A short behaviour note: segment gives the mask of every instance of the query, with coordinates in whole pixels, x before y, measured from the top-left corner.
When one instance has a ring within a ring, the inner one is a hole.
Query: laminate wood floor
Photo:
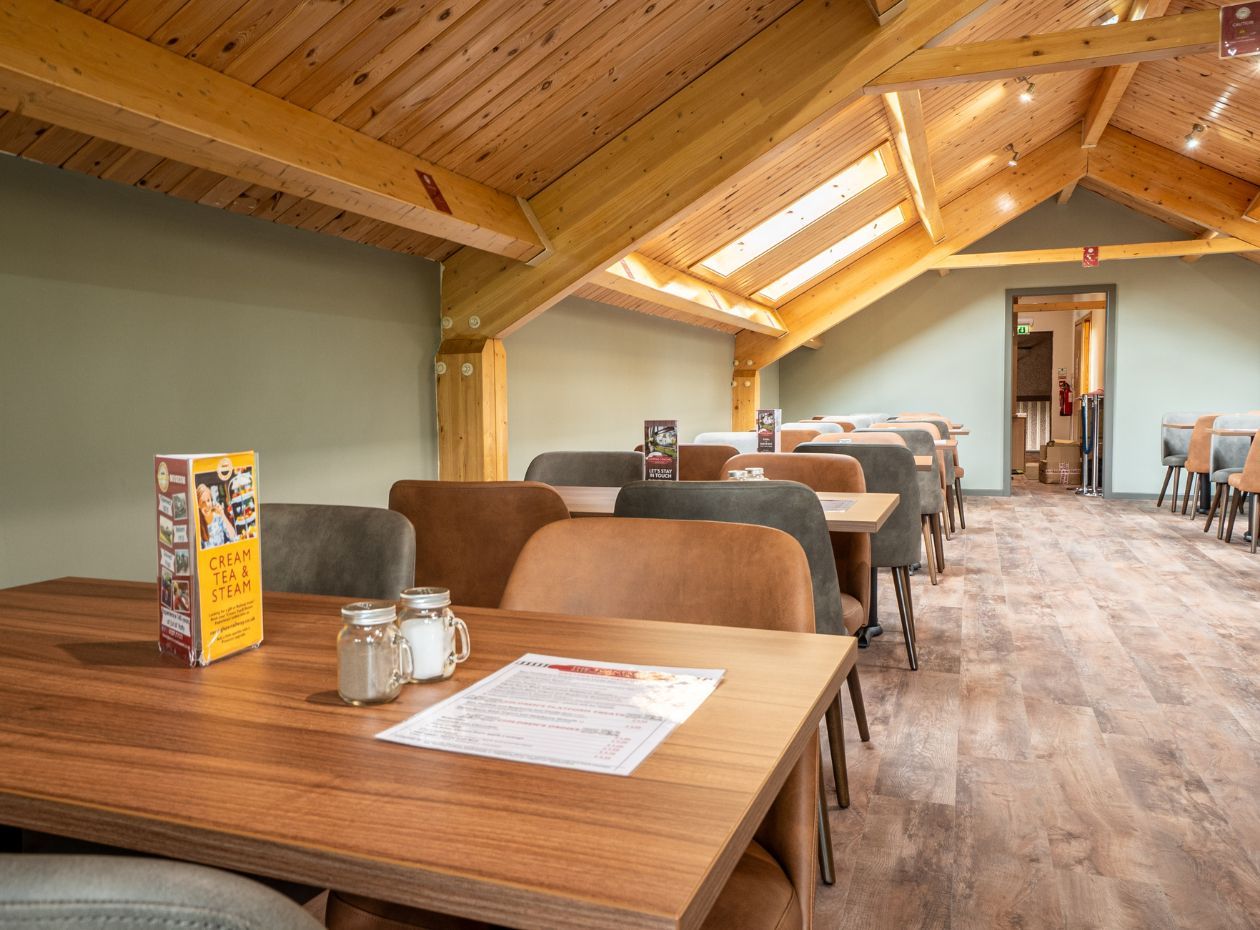
[[[1011,497],[968,500],[968,528],[946,543],[947,571],[934,589],[923,574],[914,578],[920,669],[908,671],[890,584],[881,578],[881,621],[886,631],[859,658],[873,741],[861,744],[852,725],[846,727],[852,805],[829,813],[837,861],[837,885],[819,887],[815,925],[819,930],[941,928],[1203,929],[1260,927],[1260,558],[1249,554],[1238,531],[1231,546],[1202,531],[1202,522],[1155,510],[1153,503],[1082,499],[1063,489],[1019,481]]]

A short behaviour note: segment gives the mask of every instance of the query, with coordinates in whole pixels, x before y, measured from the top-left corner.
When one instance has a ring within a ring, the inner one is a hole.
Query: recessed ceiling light
[[[882,147],[871,152],[726,246],[699,262],[705,268],[724,277],[769,251],[856,195],[889,176]]]

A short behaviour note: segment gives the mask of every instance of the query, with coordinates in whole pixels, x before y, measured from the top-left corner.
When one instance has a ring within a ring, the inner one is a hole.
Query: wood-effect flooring
[[[1250,555],[1237,532],[1232,546],[1150,501],[1109,501],[1077,497],[1065,489],[1017,480],[1011,498],[968,498],[968,528],[946,544],[947,571],[934,589],[922,575],[913,579],[920,671],[908,671],[890,584],[881,583],[881,622],[887,632],[858,656],[873,740],[862,745],[851,725],[846,730],[852,805],[840,811],[831,792],[829,814],[837,862],[837,884],[819,887],[815,923],[817,930],[1098,928],[1102,930],[1202,930],[1260,928],[1260,557]]]

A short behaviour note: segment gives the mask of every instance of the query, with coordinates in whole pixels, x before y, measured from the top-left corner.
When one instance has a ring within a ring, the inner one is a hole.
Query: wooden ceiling
[[[62,4],[162,49],[508,196],[536,203],[569,188],[558,182],[597,157],[612,160],[631,134],[722,61],[776,28],[803,0],[748,0],[741,3],[641,0],[62,0]],[[680,218],[641,238],[628,236],[623,248],[756,303],[760,288],[895,205],[906,203],[914,224],[917,180],[894,148],[896,130],[878,94],[855,97],[704,197]],[[296,193],[206,169],[12,112],[0,111],[0,151],[235,212],[445,262],[461,249],[459,243]],[[1011,178],[1008,145],[1022,157],[1054,147],[1091,113],[1091,100],[1107,76],[1102,68],[1073,67],[1035,75],[1033,100],[1020,102],[1021,82],[1011,76],[923,87],[922,122],[936,202],[945,207]],[[1221,61],[1214,52],[1141,61],[1111,117],[1110,126],[1252,185],[1260,184],[1260,58]],[[977,0],[912,0],[907,4],[878,4],[885,34],[902,28],[899,8],[962,11],[943,20],[929,45],[959,46],[1098,26],[1107,16],[1174,15],[1215,8],[1220,0]],[[885,145],[891,175],[728,278],[711,273],[697,263],[868,152]],[[589,277],[564,291],[736,333],[739,321],[696,315],[615,290]],[[1085,170],[1082,185],[1197,235],[1207,229],[1157,198],[1102,183]],[[841,272],[903,236],[900,231],[827,273]],[[1182,143],[1195,122],[1206,126],[1194,151]],[[790,329],[793,294],[782,306]]]

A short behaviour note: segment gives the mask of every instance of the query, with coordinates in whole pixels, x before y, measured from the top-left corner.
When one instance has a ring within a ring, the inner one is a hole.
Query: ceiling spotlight
[[[1185,146],[1192,149],[1199,147],[1200,142],[1198,135],[1206,130],[1203,124],[1198,123],[1194,123],[1190,132],[1185,138]]]
[[[1020,157],[1020,153],[1014,147],[1013,143],[1008,143],[1004,149],[1010,153],[1007,163],[1008,167],[1016,167]]]
[[[1034,99],[1035,85],[1028,77],[1019,77],[1016,82],[1023,82],[1026,86],[1019,92],[1019,99],[1024,103],[1029,103]]]

